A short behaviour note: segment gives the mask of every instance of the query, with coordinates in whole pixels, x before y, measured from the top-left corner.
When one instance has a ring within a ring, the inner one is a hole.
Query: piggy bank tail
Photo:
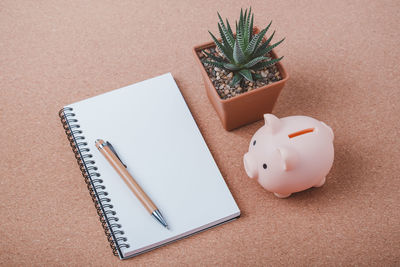
[[[334,134],[332,128],[323,122],[321,120],[322,125],[327,129],[331,137],[331,140],[333,143],[334,139]]]

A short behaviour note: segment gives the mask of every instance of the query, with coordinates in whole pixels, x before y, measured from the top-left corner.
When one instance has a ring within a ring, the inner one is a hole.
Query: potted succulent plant
[[[219,21],[218,27],[221,38],[219,40],[210,32],[213,42],[193,47],[193,51],[196,60],[200,65],[208,97],[215,109],[225,129],[231,130],[263,118],[263,114],[271,112],[284,85],[288,78],[288,75],[280,62],[283,57],[278,57],[273,49],[281,43],[283,39],[271,45],[271,41],[276,31],[267,39],[264,37],[272,22],[265,28],[259,31],[257,27],[253,27],[254,15],[250,9],[240,12],[239,22],[236,22],[236,34],[234,34],[228,20],[224,23],[218,12]]]

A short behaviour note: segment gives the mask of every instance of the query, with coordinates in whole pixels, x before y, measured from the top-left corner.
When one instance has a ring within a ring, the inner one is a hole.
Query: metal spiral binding
[[[125,232],[121,230],[121,225],[117,223],[119,219],[115,216],[116,214],[111,203],[111,199],[107,197],[108,193],[105,191],[106,187],[102,184],[103,180],[100,178],[100,173],[97,172],[97,168],[91,154],[84,137],[77,120],[73,117],[77,116],[72,112],[74,108],[66,107],[59,111],[59,116],[64,129],[73,151],[76,159],[86,183],[91,197],[93,201],[105,233],[115,256],[119,256],[122,258],[121,248],[128,248],[127,238],[123,236]]]

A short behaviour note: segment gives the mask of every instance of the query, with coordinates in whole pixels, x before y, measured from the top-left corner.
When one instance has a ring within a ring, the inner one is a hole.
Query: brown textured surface
[[[207,29],[216,32],[217,10],[234,21],[241,5],[246,6],[249,2],[231,1],[224,3],[213,1],[164,1],[0,1],[0,135],[2,148],[0,190],[0,262],[4,265],[85,264],[101,265],[131,264],[150,265],[302,265],[319,264],[400,265],[399,118],[400,51],[399,44],[399,1],[323,1],[262,1],[252,2],[257,24],[263,26],[273,18],[272,28],[277,30],[276,40],[286,35],[286,41],[277,49],[291,77],[278,100],[275,113],[279,117],[297,114],[309,115],[323,120],[334,129],[336,154],[333,168],[324,187],[299,193],[285,200],[278,199],[247,178],[242,166],[242,156],[252,135],[263,123],[258,122],[232,132],[225,132],[205,94],[200,73],[191,53],[191,47],[209,40]],[[123,262],[112,255],[82,178],[57,116],[58,109],[67,104],[164,73],[172,72],[243,214],[239,220],[211,230]]]

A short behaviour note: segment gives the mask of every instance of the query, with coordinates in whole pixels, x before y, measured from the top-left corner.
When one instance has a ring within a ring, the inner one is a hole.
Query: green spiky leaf
[[[244,50],[245,55],[250,55],[254,52],[256,44],[258,41],[259,38],[260,40],[260,35],[258,34],[256,35],[255,35],[253,39],[250,42],[245,51]]]
[[[244,36],[245,46],[247,47],[250,41],[250,27],[249,29],[250,24],[251,8],[250,6],[249,12],[247,15],[247,8],[246,10],[244,20],[245,18],[244,32]]]
[[[219,23],[221,28],[220,33],[222,30],[222,32],[230,47],[233,49],[234,44],[234,40],[233,33],[229,32],[229,31],[226,27],[219,13],[217,13],[220,21],[220,23]],[[222,35],[221,33],[221,37],[222,39]],[[229,27],[230,29],[230,26]]]
[[[255,65],[252,69],[255,70],[259,70],[272,65],[276,63],[282,59],[283,57],[282,55],[282,57],[275,59],[274,59],[267,61],[261,62]]]
[[[226,18],[227,31],[228,29],[229,34],[232,38],[234,44],[234,35],[232,31],[231,27],[228,20]]]
[[[247,30],[246,27],[247,13],[247,9],[245,9],[245,12],[243,17],[242,26],[243,35],[244,43],[244,47],[248,46],[246,45],[246,41],[247,35],[246,37],[247,32],[246,34]],[[245,50],[244,48],[243,50]]]
[[[283,39],[274,44],[270,46],[265,47],[265,48],[258,51],[257,54],[258,55],[264,55],[271,51],[271,50],[277,46],[285,40],[285,38],[283,38]]]
[[[233,77],[232,81],[231,82],[231,86],[234,86],[242,80],[242,76],[238,73],[236,73]]]
[[[263,37],[268,29],[268,27],[264,29],[259,33],[254,36],[247,47],[245,51],[245,54],[248,55],[252,54],[261,41],[262,41]]]
[[[224,67],[229,70],[234,71],[240,70],[241,68],[242,67],[229,63],[224,63]]]
[[[233,52],[233,58],[235,63],[242,64],[246,61],[246,58],[239,44],[239,42],[240,41],[236,40]]]
[[[265,29],[265,31],[266,33],[269,29],[272,23],[272,19]]]
[[[272,22],[270,22],[270,24],[264,29],[259,33],[254,36],[251,41],[247,47],[245,51],[245,54],[248,55],[253,54],[253,53],[258,46],[261,42],[265,34],[269,28]]]
[[[239,26],[242,24],[243,20],[243,10],[241,7],[240,17],[239,22]]]
[[[249,30],[249,40],[251,40],[253,36],[253,28],[254,14],[252,14],[251,23],[250,21]]]
[[[246,79],[252,82],[253,82],[252,73],[251,74],[250,70],[247,69],[243,69],[239,71],[240,76],[241,75]]]
[[[257,80],[263,78],[261,74],[255,73],[253,75],[256,81]]]
[[[254,54],[257,56],[262,55],[264,55],[259,52],[263,50],[270,44],[270,43],[275,33],[275,30],[270,37],[256,49]]]
[[[219,62],[212,61],[206,60],[202,61],[207,64],[209,64],[215,67],[221,68],[225,68],[224,67],[223,63]]]
[[[249,48],[249,50],[252,49],[251,53],[255,52],[254,51],[259,45],[264,37],[264,36],[270,27],[272,23],[272,21],[271,21],[266,28],[263,29],[259,34],[255,35],[253,39],[252,40],[256,39],[254,44],[251,45],[254,47]],[[257,40],[256,38],[257,36]]]
[[[243,34],[243,30],[241,26],[241,22],[239,22],[239,26],[237,27],[236,34],[236,41],[237,41],[239,45],[243,52],[245,49],[245,47]]]
[[[245,22],[246,24],[247,13],[247,9],[245,9],[245,11],[243,15],[242,24],[243,28],[243,32],[246,32],[244,30]]]
[[[218,27],[220,34],[221,38],[223,42],[223,44],[229,57],[231,57],[231,56],[233,52],[233,46],[230,45],[229,42],[225,36],[221,27],[219,23],[218,25]]]
[[[204,53],[210,58],[215,61],[219,62],[223,62],[223,58],[221,58],[214,56],[214,55],[203,50],[201,51]]]
[[[213,34],[209,31],[210,34],[214,42],[220,51],[224,56],[230,60],[233,58],[231,57],[229,57],[229,53],[228,53],[223,45],[217,40]]]
[[[243,65],[243,68],[250,68],[252,67],[263,60],[269,59],[266,57],[260,56],[262,57],[257,57],[253,59],[247,63]]]

